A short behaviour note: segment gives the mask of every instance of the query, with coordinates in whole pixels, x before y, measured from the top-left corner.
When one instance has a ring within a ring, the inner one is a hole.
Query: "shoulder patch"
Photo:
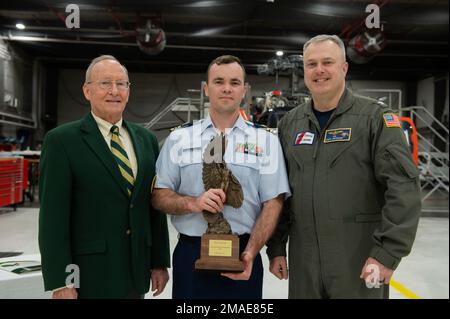
[[[382,115],[384,120],[385,126],[389,128],[394,127],[402,128],[401,127],[401,125],[399,119],[397,115],[393,113],[387,113]]]

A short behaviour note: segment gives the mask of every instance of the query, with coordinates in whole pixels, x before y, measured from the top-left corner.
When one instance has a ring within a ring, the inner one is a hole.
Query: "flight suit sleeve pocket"
[[[358,214],[356,215],[355,216],[355,222],[358,223],[378,222],[381,220],[381,214]]]
[[[83,255],[90,254],[101,253],[106,251],[106,241],[103,239],[99,240],[85,242],[81,242],[77,244],[74,244],[73,253],[76,255]]]
[[[411,179],[417,178],[419,175],[419,170],[415,165],[412,159],[411,154],[409,154],[406,148],[400,145],[396,144],[392,144],[387,147],[386,150],[390,157],[391,161],[394,165],[394,167],[400,167],[401,175],[402,175]]]

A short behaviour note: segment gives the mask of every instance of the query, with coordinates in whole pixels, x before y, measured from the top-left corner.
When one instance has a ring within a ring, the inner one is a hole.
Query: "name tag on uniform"
[[[235,148],[235,152],[236,152],[253,155],[258,156],[262,156],[263,154],[263,149],[259,146],[253,143],[237,143]]]
[[[383,117],[386,127],[390,128],[391,127],[396,127],[401,128],[401,125],[399,119],[397,115],[392,113],[386,113],[388,114],[384,114]]]
[[[350,141],[351,137],[351,128],[338,128],[340,129],[336,129],[326,130],[325,132],[324,143],[341,142],[346,142]]]
[[[311,132],[303,131],[304,132],[299,132],[296,136],[294,143],[294,145],[300,145],[304,144],[311,145],[313,144],[315,134]]]

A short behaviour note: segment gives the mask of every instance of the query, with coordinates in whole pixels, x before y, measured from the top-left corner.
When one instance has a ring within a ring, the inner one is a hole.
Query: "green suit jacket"
[[[123,298],[133,291],[144,295],[149,289],[151,268],[169,267],[169,245],[166,216],[153,209],[151,205],[151,188],[152,180],[155,175],[155,165],[159,150],[155,136],[143,128],[129,122],[123,121],[133,143],[138,165],[138,171],[135,181],[135,185],[131,198],[127,194],[118,166],[93,117],[90,113],[81,120],[66,124],[50,131],[46,135],[41,154],[39,191],[40,201],[39,230],[39,244],[42,260],[42,267],[45,290],[51,290],[65,286],[67,277],[76,274],[69,265],[77,265],[79,270],[79,298]]]

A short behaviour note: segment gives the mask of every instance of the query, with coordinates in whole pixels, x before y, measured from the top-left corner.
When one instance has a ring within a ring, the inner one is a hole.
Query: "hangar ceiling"
[[[256,73],[257,66],[275,57],[275,50],[283,50],[286,55],[301,54],[301,47],[308,38],[323,33],[340,35],[349,47],[355,46],[355,39],[364,34],[367,4],[375,3],[379,6],[383,40],[380,50],[361,63],[351,62],[349,75],[355,79],[380,79],[413,80],[448,72],[448,26],[449,22],[448,1],[387,0],[373,1],[351,0],[306,1],[292,0],[252,0],[244,1],[222,0],[200,1],[179,1],[175,0],[157,1],[81,0],[75,1],[80,10],[80,28],[68,29],[64,21],[70,13],[66,13],[67,1],[50,1],[25,0],[21,1],[2,1],[0,5],[0,34],[4,41],[32,57],[39,57],[49,64],[64,67],[85,67],[89,60],[100,54],[114,54],[132,70],[150,72],[204,72],[209,62],[220,54],[234,54],[241,58],[250,73]],[[155,47],[159,40],[157,30],[163,30],[165,37],[165,46]],[[16,28],[18,21],[26,25],[23,31]],[[147,48],[140,50],[137,39]]]

